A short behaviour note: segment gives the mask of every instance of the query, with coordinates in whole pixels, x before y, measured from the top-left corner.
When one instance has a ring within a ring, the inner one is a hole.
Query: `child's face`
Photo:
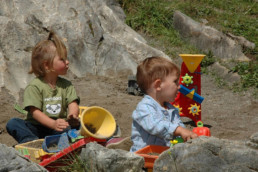
[[[173,73],[171,74],[164,78],[165,79],[161,81],[160,90],[160,94],[164,104],[164,102],[173,102],[175,99],[177,95],[178,91],[179,87],[180,89],[179,82],[179,78]]]
[[[67,60],[62,59],[62,58],[57,55],[56,55],[53,61],[53,71],[55,71],[57,75],[64,75],[66,74],[69,67],[68,64],[69,66],[69,61]]]

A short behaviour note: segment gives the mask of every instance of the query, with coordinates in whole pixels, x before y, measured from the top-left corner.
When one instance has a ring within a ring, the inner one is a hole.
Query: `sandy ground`
[[[205,98],[202,104],[202,120],[205,126],[210,127],[211,135],[219,138],[235,140],[247,140],[253,133],[258,132],[258,105],[257,100],[252,99],[251,93],[247,92],[243,93],[235,93],[225,88],[218,88],[213,79],[207,75],[202,75],[202,96]],[[123,137],[130,136],[131,132],[131,124],[132,122],[131,115],[137,104],[142,97],[127,94],[127,75],[110,78],[90,75],[83,78],[73,78],[72,81],[81,99],[81,106],[100,106],[106,109],[112,113],[121,129]],[[5,126],[8,120],[13,117],[25,117],[14,110],[13,105],[16,103],[14,98],[8,94],[6,89],[2,88],[0,95],[0,107],[1,105],[0,114],[1,119],[0,126],[0,143],[10,146],[18,143],[6,132]],[[186,123],[187,128],[191,129],[194,127],[192,121],[188,118],[185,117],[181,119]],[[23,104],[20,99],[18,103]],[[23,93],[21,90],[21,96]]]

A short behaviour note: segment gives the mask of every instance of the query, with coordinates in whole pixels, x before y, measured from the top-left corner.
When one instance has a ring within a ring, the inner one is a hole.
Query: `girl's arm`
[[[76,101],[71,102],[68,106],[68,117],[72,115],[74,118],[78,118],[79,114],[79,107]]]
[[[67,116],[68,121],[71,126],[78,126],[79,124],[79,117],[78,119],[79,113],[79,107],[76,101],[71,102],[68,106],[68,118]]]
[[[63,119],[59,119],[55,120],[49,117],[40,110],[38,108],[31,106],[29,108],[30,112],[35,120],[36,120],[43,125],[49,128],[53,129],[57,131],[62,131],[69,126],[68,122],[67,122]]]

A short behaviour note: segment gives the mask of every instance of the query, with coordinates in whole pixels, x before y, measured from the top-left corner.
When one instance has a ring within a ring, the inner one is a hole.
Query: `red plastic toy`
[[[71,154],[75,154],[85,145],[90,142],[94,142],[95,141],[103,145],[107,142],[106,141],[105,139],[97,139],[92,137],[89,137],[81,139],[70,146],[55,154],[50,157],[47,157],[40,162],[39,165],[43,166],[45,168],[49,171],[58,171],[58,167],[67,165],[69,159],[69,155],[71,158]]]
[[[178,109],[180,116],[184,117],[188,117],[194,121],[197,126],[197,121],[201,121],[201,105],[202,99],[200,103],[200,101],[196,101],[195,96],[196,95],[197,95],[203,99],[200,95],[201,95],[201,70],[200,63],[205,55],[199,54],[180,54],[180,55],[183,60],[183,62],[181,66],[181,71],[179,84],[183,85],[183,86],[189,90],[190,90],[188,94],[183,93],[179,92],[175,100],[172,104]]]

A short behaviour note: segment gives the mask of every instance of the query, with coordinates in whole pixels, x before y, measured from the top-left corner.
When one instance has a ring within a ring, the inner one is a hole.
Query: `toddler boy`
[[[145,94],[142,100],[138,104],[132,115],[133,121],[132,125],[132,129],[131,140],[133,141],[133,145],[129,151],[134,152],[148,145],[170,146],[170,140],[177,136],[181,136],[185,141],[198,137],[195,133],[185,128],[184,124],[181,120],[178,112],[174,106],[170,102],[174,101],[178,92],[179,86],[179,81],[180,71],[178,67],[170,60],[162,57],[151,57],[146,59],[138,65],[137,70],[136,79],[137,77],[137,83],[140,88]]]

